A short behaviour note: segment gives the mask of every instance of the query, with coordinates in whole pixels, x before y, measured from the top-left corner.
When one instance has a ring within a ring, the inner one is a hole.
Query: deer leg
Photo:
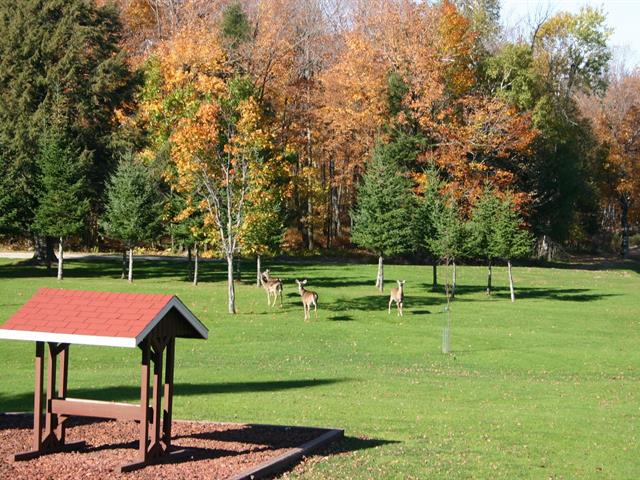
[[[398,315],[399,316],[403,316],[402,307],[402,301],[398,302],[397,301]]]
[[[393,300],[394,299],[390,299],[388,305],[388,314],[390,314],[390,310]]]
[[[317,320],[317,304],[318,303],[314,302],[314,307],[315,317]]]

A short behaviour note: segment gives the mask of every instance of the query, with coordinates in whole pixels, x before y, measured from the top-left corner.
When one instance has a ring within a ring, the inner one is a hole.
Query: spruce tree
[[[353,225],[351,236],[353,242],[379,256],[376,286],[382,293],[384,286],[383,260],[385,256],[401,254],[410,250],[412,242],[412,218],[413,198],[410,182],[399,167],[394,158],[390,158],[389,150],[379,144],[375,150],[362,181],[357,190],[357,206],[352,213]]]
[[[435,236],[431,238],[429,244],[431,249],[437,256],[445,261],[446,265],[453,265],[452,275],[451,298],[455,296],[457,280],[456,260],[465,254],[468,246],[467,241],[468,227],[462,218],[455,198],[451,195],[447,195],[437,204],[438,209],[433,214]]]
[[[471,219],[469,223],[469,242],[471,254],[476,257],[486,260],[488,269],[487,276],[487,286],[486,293],[490,296],[492,285],[492,265],[494,257],[493,252],[494,248],[496,221],[496,217],[500,209],[501,203],[495,192],[490,186],[486,186],[481,197],[473,207]]]
[[[133,282],[133,248],[143,242],[152,240],[161,232],[161,214],[162,204],[158,189],[158,182],[152,172],[141,162],[130,155],[126,155],[121,160],[116,171],[109,179],[106,192],[106,210],[102,225],[109,236],[121,240],[129,252],[128,282]]]
[[[518,258],[524,257],[530,254],[533,242],[533,237],[527,230],[523,228],[523,220],[517,211],[514,204],[513,197],[509,195],[500,204],[494,222],[495,227],[491,250],[491,254],[496,258],[500,258],[507,261],[511,301],[515,302],[515,296],[512,273],[512,260]]]
[[[89,201],[86,195],[86,183],[83,169],[78,165],[77,154],[60,136],[52,133],[42,141],[39,159],[39,166],[42,173],[41,182],[42,187],[35,216],[34,230],[44,236],[56,237],[59,242],[57,280],[63,280],[63,259],[64,241],[68,236],[78,233],[85,224],[85,218],[89,211]]]
[[[434,167],[430,167],[425,173],[425,178],[423,188],[423,195],[418,197],[414,220],[414,232],[415,250],[430,257],[432,262],[432,291],[436,291],[437,287],[437,268],[438,256],[434,248],[434,242],[437,234],[436,227],[436,217],[443,207],[443,196],[441,192],[443,184],[439,177],[438,171]]]
[[[78,152],[73,158],[84,167],[86,184],[94,210],[99,208],[104,180],[111,168],[111,145],[116,129],[115,112],[131,97],[134,82],[123,53],[120,49],[121,29],[117,12],[111,7],[99,7],[87,0],[0,0],[0,130],[0,172],[12,180],[0,183],[0,204],[10,204],[8,209],[0,209],[0,229],[15,234],[32,234],[39,201],[43,197],[39,162],[39,147],[54,115],[63,119],[65,136],[73,139]],[[36,257],[44,252],[36,251]]]

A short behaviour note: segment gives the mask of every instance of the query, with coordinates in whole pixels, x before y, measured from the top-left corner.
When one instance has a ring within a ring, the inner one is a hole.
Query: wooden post
[[[69,344],[63,344],[60,353],[60,374],[58,386],[58,393],[57,398],[65,399],[67,395],[68,374]],[[56,430],[56,434],[61,444],[65,444],[65,422],[67,417],[58,415],[58,424]]]
[[[140,346],[142,350],[141,373],[141,387],[140,406],[141,410],[140,415],[140,433],[139,458],[141,462],[146,462],[147,456],[147,450],[149,427],[149,415],[148,411],[149,391],[149,381],[150,373],[149,369],[150,353],[150,349],[148,340],[144,340]]]
[[[155,345],[153,353],[154,372],[153,373],[153,387],[152,391],[153,395],[152,405],[153,409],[152,430],[152,439],[149,453],[153,458],[162,454],[162,448],[160,444],[160,437],[162,413],[162,390],[162,370],[164,345]]]
[[[34,440],[33,447],[34,451],[38,451],[41,449],[42,439],[42,408],[43,386],[44,347],[44,342],[36,342],[35,369],[35,380],[34,403]]]
[[[165,373],[164,396],[163,400],[164,404],[163,417],[163,433],[162,438],[166,449],[168,450],[171,444],[172,402],[173,392],[174,370],[175,346],[175,337],[172,337],[169,341],[166,348],[166,362]]]
[[[45,423],[44,442],[49,443],[49,447],[55,441],[53,432],[57,427],[57,416],[52,413],[51,408],[51,402],[55,396],[56,380],[56,376],[57,344],[50,342],[48,344],[48,368],[45,410]]]

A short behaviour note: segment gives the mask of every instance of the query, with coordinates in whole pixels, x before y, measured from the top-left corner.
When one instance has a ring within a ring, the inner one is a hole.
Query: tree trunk
[[[629,250],[629,234],[630,232],[628,218],[629,202],[630,204],[629,197],[625,194],[620,194],[621,218],[622,235],[621,242],[621,250],[620,254],[623,258],[627,257]]]
[[[515,297],[513,281],[512,272],[512,267],[511,260],[508,260],[508,271],[510,290],[511,302],[515,302]]]
[[[121,279],[123,280],[126,278],[127,274],[127,263],[126,258],[127,254],[127,250],[126,249],[122,251],[122,264]]]
[[[227,256],[228,284],[228,313],[232,314],[236,314],[235,301],[234,276],[233,263],[233,256]]]
[[[434,262],[432,268],[432,291],[437,291],[437,265],[435,261]]]
[[[194,247],[194,252],[195,256],[194,260],[193,279],[193,285],[196,286],[198,285],[199,255],[199,247],[197,242],[195,242]]]
[[[129,248],[129,257],[128,276],[128,282],[132,284],[133,278],[133,247]]]
[[[455,298],[456,291],[457,277],[456,267],[456,263],[455,258],[452,262],[452,268],[453,266],[452,275],[452,281],[451,298]]]
[[[384,272],[383,257],[384,256],[380,255],[378,261],[378,268],[376,282],[376,286],[380,292],[383,292],[384,286]]]
[[[57,278],[60,282],[63,278],[63,237],[60,237],[59,240],[58,262],[58,269]]]
[[[491,295],[492,283],[492,263],[491,259],[489,259],[488,264],[488,268],[487,287],[487,292],[486,290],[487,295]]]
[[[256,263],[257,272],[256,281],[256,285],[257,287],[261,287],[261,256],[257,254]]]
[[[194,274],[194,272],[192,266],[192,249],[190,245],[188,246],[187,247],[188,269],[187,276],[187,280],[193,280]]]
[[[34,253],[30,263],[39,264],[45,264],[50,271],[52,261],[57,260],[54,251],[54,243],[51,237],[45,237],[38,235],[34,235]]]

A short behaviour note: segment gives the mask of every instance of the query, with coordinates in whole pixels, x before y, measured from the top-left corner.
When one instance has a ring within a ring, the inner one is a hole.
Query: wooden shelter
[[[16,454],[15,460],[28,460],[44,454],[81,448],[84,443],[70,444],[65,443],[65,422],[71,415],[121,420],[134,420],[139,423],[139,452],[137,461],[120,467],[122,471],[130,471],[162,458],[170,452],[175,343],[176,338],[208,339],[208,330],[176,296],[166,295],[99,292],[42,288],[8,320],[0,330],[0,338],[36,341],[35,364],[34,420],[33,450]],[[76,344],[138,348],[142,350],[140,402],[136,404],[77,399],[66,397],[70,344]],[[46,381],[46,398],[43,403],[44,391],[43,377],[44,371],[45,343],[49,346],[47,350],[48,365]],[[151,379],[151,405],[148,385]],[[164,382],[162,377],[164,363]]]

